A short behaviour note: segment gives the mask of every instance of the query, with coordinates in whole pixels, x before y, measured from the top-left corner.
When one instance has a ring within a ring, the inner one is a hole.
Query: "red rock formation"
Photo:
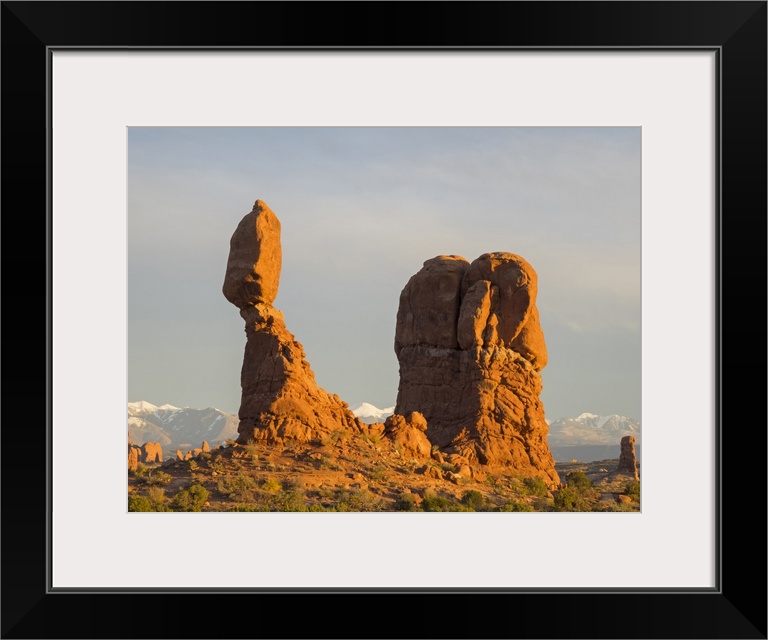
[[[204,453],[210,452],[210,446],[207,441],[203,441],[202,444],[201,448],[202,452],[206,452]]]
[[[162,450],[162,446],[158,443],[147,442],[141,445],[141,462],[146,463],[159,462],[163,461]]]
[[[547,352],[536,309],[537,281],[535,271],[522,257],[508,253],[488,253],[471,263],[457,256],[439,256],[424,263],[424,268],[411,278],[401,294],[396,326],[395,349],[400,365],[400,384],[395,412],[401,414],[419,411],[427,420],[427,437],[444,451],[470,463],[514,468],[523,474],[542,477],[551,485],[560,484],[547,441],[548,429],[540,396],[542,385],[539,371],[546,365]]]
[[[405,457],[430,458],[432,445],[425,434],[427,423],[423,416],[417,412],[413,412],[407,417],[395,414],[386,418],[384,436],[392,440],[393,444],[399,448]]]
[[[633,436],[629,435],[621,438],[621,449],[617,472],[632,474],[635,480],[639,479],[635,448],[635,444],[636,440]]]
[[[184,456],[179,448],[178,450],[177,448],[175,460],[179,461],[183,461],[184,460]]]
[[[223,290],[225,297],[237,307],[246,324],[246,344],[241,376],[242,395],[239,413],[238,442],[243,444],[252,439],[279,442],[286,438],[307,441],[317,440],[337,429],[351,429],[356,432],[361,431],[360,423],[340,397],[328,393],[318,386],[301,345],[287,329],[281,312],[272,306],[278,287],[281,263],[280,224],[276,216],[263,201],[257,200],[252,211],[244,217],[231,239],[229,257]]]
[[[128,470],[136,470],[138,466],[140,454],[140,448],[132,444],[130,438],[128,440]]]

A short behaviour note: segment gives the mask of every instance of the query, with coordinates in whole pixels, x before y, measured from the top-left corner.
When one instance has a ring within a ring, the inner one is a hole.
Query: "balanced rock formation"
[[[636,439],[632,436],[624,436],[621,440],[621,449],[617,472],[632,474],[636,481],[639,477],[635,448]]]
[[[537,278],[535,271],[522,257],[509,253],[486,253],[471,263],[456,255],[439,256],[425,262],[422,269],[410,279],[401,293],[396,325],[395,348],[400,367],[400,382],[395,413],[405,415],[415,411],[423,415],[427,422],[426,437],[444,451],[472,463],[513,468],[525,475],[542,477],[551,487],[560,483],[547,441],[548,428],[540,396],[542,385],[540,372],[547,362],[547,352],[536,306]]]
[[[246,325],[246,344],[241,376],[242,395],[239,412],[238,443],[244,444],[251,440],[276,442],[289,438],[307,442],[320,439],[338,429],[350,429],[354,432],[361,432],[360,423],[340,397],[328,393],[318,386],[301,345],[287,329],[281,312],[272,306],[278,291],[282,254],[280,239],[280,221],[263,201],[257,199],[252,211],[242,219],[231,239],[229,256],[223,289],[224,297],[239,308]]]
[[[406,457],[429,458],[431,454],[432,445],[425,434],[427,427],[427,423],[424,417],[418,412],[413,412],[407,416],[395,414],[388,417],[385,422],[384,436],[390,439],[401,451]]]
[[[163,462],[162,448],[160,443],[145,442],[141,446],[141,450],[140,461],[144,463]]]

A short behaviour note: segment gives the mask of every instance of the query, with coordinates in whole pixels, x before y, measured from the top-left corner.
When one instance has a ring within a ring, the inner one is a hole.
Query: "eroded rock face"
[[[560,484],[547,441],[548,429],[540,396],[542,388],[540,370],[546,365],[547,353],[536,307],[537,281],[535,271],[522,257],[510,253],[487,253],[471,263],[455,256],[440,256],[424,263],[424,268],[411,278],[401,295],[396,327],[395,348],[400,366],[400,383],[395,413],[404,415],[417,410],[427,419],[427,438],[448,454],[453,454],[471,463],[515,468],[523,474],[542,477],[551,485]],[[454,288],[460,276],[461,285]]]
[[[251,440],[277,442],[290,438],[308,442],[340,429],[350,429],[354,432],[361,432],[361,424],[339,397],[328,393],[318,386],[301,345],[287,329],[282,313],[272,306],[277,290],[281,265],[280,224],[275,215],[262,201],[257,200],[253,211],[244,217],[231,239],[230,252],[223,290],[225,297],[239,308],[246,325],[245,329],[247,338],[241,376],[242,391],[238,442],[243,444]]]
[[[397,319],[395,350],[399,353],[400,347],[408,345],[423,344],[449,348],[457,348],[457,323],[460,305],[462,281],[469,263],[461,256],[439,256],[425,262],[422,269],[411,278],[401,293]]]
[[[621,440],[621,449],[619,461],[617,469],[618,472],[627,473],[633,475],[636,480],[639,479],[635,448],[636,439],[632,436],[624,436]]]

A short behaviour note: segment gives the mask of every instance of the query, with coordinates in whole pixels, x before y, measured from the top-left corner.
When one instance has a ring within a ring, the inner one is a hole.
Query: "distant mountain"
[[[182,408],[167,404],[158,407],[146,401],[128,402],[128,426],[129,436],[134,443],[139,444],[146,442],[159,442],[164,450],[164,458],[170,458],[177,448],[185,452],[191,448],[200,447],[203,439],[213,446],[221,444],[231,438],[237,438],[238,417],[212,407],[204,409]]]
[[[640,423],[626,417],[617,415],[602,416],[589,413],[583,413],[576,418],[562,418],[550,423],[548,440],[550,447],[557,446],[592,445],[618,445],[623,437],[627,435],[633,435],[639,445],[640,441]]]
[[[380,409],[371,404],[363,402],[358,408],[352,410],[353,414],[361,420],[361,422],[369,424],[385,421],[387,417],[393,414],[395,407]]]

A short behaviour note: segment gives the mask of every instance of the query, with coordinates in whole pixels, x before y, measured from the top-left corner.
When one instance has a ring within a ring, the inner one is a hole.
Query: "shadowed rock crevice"
[[[540,396],[542,385],[540,371],[547,363],[547,352],[536,306],[537,278],[534,269],[521,257],[510,253],[486,253],[471,263],[458,256],[439,256],[425,262],[423,268],[409,280],[401,294],[396,326],[395,349],[400,365],[400,384],[395,412],[404,415],[414,411],[421,412],[427,421],[426,437],[444,451],[484,465],[512,467],[523,474],[543,477],[551,486],[560,483],[547,442],[548,429]]]

